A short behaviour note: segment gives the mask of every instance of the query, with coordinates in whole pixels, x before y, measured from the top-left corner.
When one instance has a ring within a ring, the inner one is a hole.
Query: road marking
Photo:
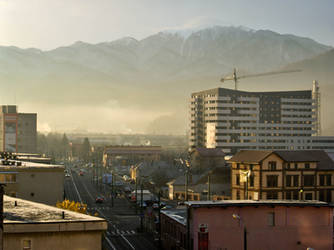
[[[110,240],[106,237],[105,238],[108,243],[112,248],[113,250],[117,250]]]
[[[127,240],[129,239],[127,239],[122,235],[120,235],[128,244],[133,250],[135,250],[134,246]],[[90,192],[88,190],[85,184],[83,182],[82,184],[84,187],[86,191],[89,195],[94,202],[94,199]],[[99,211],[99,212],[106,220],[106,217],[98,207],[96,210]],[[115,228],[116,228],[114,224],[113,226]],[[118,228],[117,230],[119,231]]]
[[[84,202],[82,200],[79,192],[73,178],[72,169],[71,172],[71,176],[72,182],[74,186],[77,193],[79,199],[82,204]]]
[[[129,244],[129,246],[134,250],[135,250],[134,246],[127,240],[129,239],[125,239],[127,238],[123,235],[120,236]]]

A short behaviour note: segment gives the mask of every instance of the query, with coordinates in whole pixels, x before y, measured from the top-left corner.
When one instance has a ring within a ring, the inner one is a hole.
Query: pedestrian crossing
[[[134,235],[137,233],[133,230],[117,230],[117,229],[112,231],[108,232],[110,231],[107,232],[108,236],[121,236],[119,235],[127,236]]]
[[[108,206],[101,207],[103,206],[99,206],[97,207],[87,207],[88,212],[89,211],[104,210],[110,210],[113,208]]]

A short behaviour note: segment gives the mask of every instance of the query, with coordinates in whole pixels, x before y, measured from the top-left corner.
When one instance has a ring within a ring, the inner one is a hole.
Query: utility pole
[[[211,173],[209,173],[208,176],[208,191],[207,200],[211,200],[211,190],[210,179]]]
[[[137,200],[138,202],[137,195],[137,174],[135,177],[135,209],[137,215]]]
[[[140,210],[140,224],[141,232],[143,232],[143,183],[141,179],[140,183],[141,181],[141,195]]]
[[[114,206],[114,174],[112,170],[112,185],[111,200],[111,204],[113,208]]]

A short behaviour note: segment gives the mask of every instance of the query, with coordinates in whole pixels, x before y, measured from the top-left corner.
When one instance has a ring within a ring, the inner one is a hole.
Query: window
[[[314,177],[316,176],[312,175],[305,175],[304,178],[304,186],[314,186]]]
[[[275,213],[273,212],[269,212],[267,215],[268,222],[268,226],[275,226]]]
[[[292,176],[291,175],[287,175],[286,178],[286,185],[287,187],[291,187]]]
[[[239,169],[240,169],[240,165],[241,164],[237,163],[236,168]]]
[[[31,240],[23,240],[22,244],[23,246],[23,250],[31,250],[32,249],[31,246]]]
[[[313,198],[313,197],[312,193],[305,193],[305,200],[312,200]]]
[[[299,200],[299,192],[297,191],[293,191],[293,200]]]
[[[294,168],[297,169],[298,167],[298,163],[294,163]]]
[[[268,175],[267,178],[267,187],[277,187],[278,185],[278,175]]]
[[[278,192],[274,191],[271,191],[267,192],[267,199],[278,199]]]
[[[238,189],[236,192],[236,200],[240,200],[240,191]]]
[[[294,187],[298,187],[299,185],[299,176],[297,175],[293,175],[293,185]]]
[[[291,194],[292,193],[288,191],[287,193],[286,191],[286,199],[289,200],[292,198]]]
[[[236,176],[236,185],[240,185],[240,176],[238,173]]]
[[[249,185],[250,187],[254,187],[254,175],[251,175],[249,179],[250,180]]]
[[[276,162],[274,161],[270,161],[269,163],[268,161],[268,166],[269,170],[274,170],[272,171],[276,170]]]
[[[310,167],[310,163],[305,163],[304,165],[305,169],[309,169]]]
[[[319,175],[319,186],[331,186],[332,184],[331,179],[331,175]]]
[[[332,185],[331,180],[331,175],[326,175],[326,184],[327,186],[331,186]]]

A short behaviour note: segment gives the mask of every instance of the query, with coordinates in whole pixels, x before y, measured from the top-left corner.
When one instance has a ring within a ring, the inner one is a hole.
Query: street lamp
[[[247,231],[246,226],[242,218],[237,214],[232,214],[233,219],[235,219],[239,221],[239,225],[240,223],[243,227],[243,242],[244,240],[243,244],[244,248],[242,249],[247,250]]]

